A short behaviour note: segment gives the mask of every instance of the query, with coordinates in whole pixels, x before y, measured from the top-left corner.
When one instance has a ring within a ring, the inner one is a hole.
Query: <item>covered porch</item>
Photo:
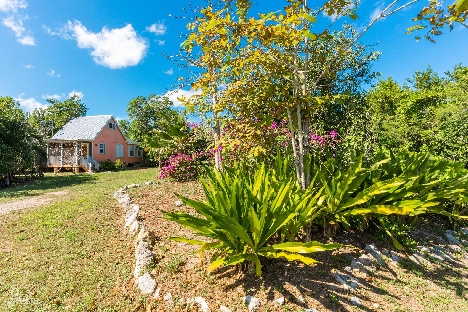
[[[46,141],[47,143],[47,166],[55,169],[54,172],[58,172],[63,168],[70,168],[77,173],[81,169],[87,172],[95,171],[99,170],[99,163],[94,160],[92,156],[92,142],[72,140],[58,140],[50,139]]]

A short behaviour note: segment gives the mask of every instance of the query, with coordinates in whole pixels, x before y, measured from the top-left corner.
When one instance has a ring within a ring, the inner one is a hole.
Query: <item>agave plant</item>
[[[300,261],[309,265],[317,261],[307,255],[310,253],[339,248],[341,244],[324,244],[317,242],[282,242],[280,233],[283,229],[289,238],[293,237],[302,227],[300,223],[311,218],[319,213],[315,209],[313,192],[307,192],[298,193],[299,188],[294,178],[279,178],[275,176],[276,169],[269,169],[264,163],[254,169],[253,175],[248,173],[243,166],[238,166],[232,169],[226,168],[224,172],[216,171],[209,171],[206,178],[202,180],[207,202],[196,201],[177,195],[186,204],[194,208],[203,218],[184,213],[173,213],[165,212],[165,217],[191,229],[198,235],[213,239],[210,242],[180,238],[172,238],[180,242],[201,245],[200,252],[211,249],[217,250],[212,259],[209,269],[213,270],[223,265],[236,265],[246,261],[254,263],[257,276],[262,275],[260,257],[281,258],[291,261]],[[298,218],[300,214],[306,212],[305,216]]]

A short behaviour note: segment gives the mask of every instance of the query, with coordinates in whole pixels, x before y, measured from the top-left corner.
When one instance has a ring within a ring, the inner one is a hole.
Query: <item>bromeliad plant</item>
[[[253,174],[249,173],[244,166],[240,165],[233,168],[227,168],[222,172],[214,170],[208,172],[206,177],[202,181],[208,202],[195,201],[177,194],[187,205],[192,207],[205,218],[197,217],[184,213],[175,213],[165,212],[165,217],[193,230],[198,235],[212,239],[211,242],[181,238],[172,238],[177,241],[201,245],[200,252],[211,249],[216,250],[208,269],[213,270],[223,265],[236,265],[246,262],[254,263],[257,276],[262,275],[260,257],[281,258],[291,261],[300,261],[309,265],[318,262],[306,254],[339,248],[341,244],[324,244],[317,242],[284,242],[284,239],[291,239],[303,227],[304,222],[308,222],[318,215],[321,206],[317,205],[318,195],[311,189],[301,191],[295,180],[294,174],[290,177],[286,170],[281,169],[282,165],[277,162],[278,166],[273,169],[268,168],[263,163],[255,168]],[[282,178],[276,177],[275,172],[283,172],[287,176]],[[286,161],[283,165],[288,166]]]
[[[467,218],[463,216],[455,215],[445,209],[443,203],[457,199],[461,194],[466,193],[468,186],[468,175],[453,175],[450,163],[442,159],[437,159],[426,153],[406,153],[395,155],[380,161],[369,167],[364,167],[362,154],[353,158],[352,163],[346,168],[339,167],[337,160],[333,158],[322,164],[313,164],[312,171],[319,177],[313,181],[317,187],[324,187],[324,208],[320,211],[324,228],[329,224],[337,222],[350,228],[352,219],[358,218],[362,221],[372,217],[378,220],[389,235],[397,248],[402,249],[401,245],[386,228],[381,216],[388,215],[397,215],[416,216],[426,213],[435,213],[452,217]]]

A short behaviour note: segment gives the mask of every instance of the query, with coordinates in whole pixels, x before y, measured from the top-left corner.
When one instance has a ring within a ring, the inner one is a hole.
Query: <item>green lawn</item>
[[[0,311],[133,311],[144,299],[135,292],[131,281],[134,262],[132,241],[122,230],[124,212],[113,197],[113,193],[123,185],[143,182],[156,179],[156,169],[140,169],[112,173],[86,174],[74,175],[70,174],[48,175],[43,179],[25,186],[0,190],[0,204],[54,191],[68,190],[67,195],[61,196],[53,203],[43,207],[20,211],[0,217]]]

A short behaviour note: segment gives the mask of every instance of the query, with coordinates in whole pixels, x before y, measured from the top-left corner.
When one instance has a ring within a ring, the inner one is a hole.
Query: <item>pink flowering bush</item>
[[[201,160],[207,157],[204,152],[198,152],[200,153],[195,153],[191,156],[186,154],[178,153],[177,155],[173,155],[166,161],[164,165],[161,169],[159,177],[160,179],[169,178],[176,181],[181,182],[191,181],[197,179],[200,171],[202,163]]]

